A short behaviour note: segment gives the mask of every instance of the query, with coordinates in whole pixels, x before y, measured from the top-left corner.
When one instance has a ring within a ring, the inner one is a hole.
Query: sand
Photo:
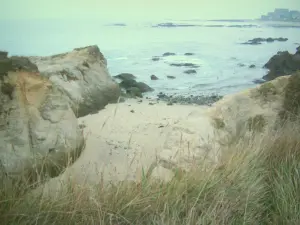
[[[208,106],[178,105],[174,105],[170,106],[165,103],[158,103],[153,105],[149,105],[149,101],[144,100],[141,104],[136,100],[127,100],[127,102],[107,105],[105,109],[96,114],[86,116],[78,119],[80,124],[85,124],[84,133],[86,140],[86,148],[76,162],[68,168],[61,178],[66,179],[70,176],[78,182],[96,183],[100,181],[140,180],[144,171],[145,174],[151,166],[151,171],[148,175],[166,180],[170,179],[173,175],[172,169],[178,165],[186,167],[194,160],[203,155],[203,151],[207,149],[206,145],[209,137],[213,135],[211,121],[205,113]]]

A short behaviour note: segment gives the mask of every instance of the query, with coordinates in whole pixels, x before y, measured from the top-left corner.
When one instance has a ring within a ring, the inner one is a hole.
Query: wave
[[[257,28],[261,26],[254,24],[237,24],[233,25],[223,24],[187,24],[173,23],[169,22],[167,23],[160,23],[152,26],[152,27],[159,28],[168,28],[185,27],[213,27],[211,28],[218,27],[216,28],[220,27],[237,28]]]

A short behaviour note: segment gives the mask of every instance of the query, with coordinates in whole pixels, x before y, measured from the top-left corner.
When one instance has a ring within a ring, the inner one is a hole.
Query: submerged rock
[[[152,80],[158,80],[158,77],[154,75],[151,75],[150,78]]]
[[[167,52],[163,54],[164,57],[169,56],[173,56],[177,54],[171,52]]]
[[[254,68],[257,67],[253,64],[252,64],[248,67],[250,68]]]
[[[200,66],[193,63],[171,63],[170,66],[181,67],[185,67],[196,68],[200,67]]]
[[[196,70],[192,69],[184,71],[184,73],[189,74],[196,74],[198,72]]]
[[[273,42],[275,41],[284,42],[288,40],[288,38],[281,38],[283,37],[277,38],[272,38],[268,37],[270,38],[256,38],[249,40],[246,42],[245,42],[241,44],[257,45],[262,44],[262,42]]]
[[[173,76],[167,76],[168,79],[175,79],[177,77]]]
[[[136,78],[137,77],[130,73],[123,73],[119,74],[113,77],[121,80],[135,80]]]
[[[156,57],[152,57],[152,61],[159,61],[161,59],[159,57],[155,56]]]
[[[191,56],[195,54],[193,53],[186,53],[183,55],[187,56]]]

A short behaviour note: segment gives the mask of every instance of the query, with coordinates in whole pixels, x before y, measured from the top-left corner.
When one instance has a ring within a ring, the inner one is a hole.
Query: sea
[[[44,20],[40,21],[0,21],[0,50],[6,50],[10,55],[43,56],[61,53],[80,47],[97,44],[107,60],[109,73],[113,76],[122,73],[131,73],[135,75],[138,81],[144,82],[156,90],[147,95],[157,95],[160,91],[167,94],[188,95],[209,95],[213,94],[224,95],[238,92],[256,85],[253,81],[262,78],[268,71],[262,67],[270,58],[279,51],[287,51],[294,53],[300,42],[300,23],[274,22],[264,22],[256,20],[178,20],[116,23],[112,23],[93,20],[63,21],[53,20]],[[264,38],[289,38],[286,42],[263,43],[259,45],[246,45],[242,43],[257,37]],[[183,72],[189,68],[171,66],[170,63],[193,63],[200,66],[195,69],[197,74],[187,74]],[[176,54],[175,56],[161,57],[166,52],[171,52]],[[161,23],[172,23],[172,26],[156,26]],[[151,59],[156,55],[162,59],[156,62]],[[151,75],[157,76],[159,80],[150,80]],[[174,76],[176,79],[170,79],[166,76]],[[186,57],[185,53],[194,53]],[[255,68],[248,68],[254,63]]]

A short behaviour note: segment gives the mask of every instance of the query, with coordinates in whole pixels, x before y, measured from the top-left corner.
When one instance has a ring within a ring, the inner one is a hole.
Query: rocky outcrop
[[[246,42],[245,42],[241,44],[255,45],[259,45],[263,43],[264,42],[270,43],[275,41],[284,42],[285,42],[289,39],[287,38],[281,38],[283,37],[277,38],[272,38],[268,37],[270,38],[256,38],[249,40]]]
[[[136,76],[132,75],[134,74],[126,73],[122,73],[113,77],[116,78],[121,81],[119,84],[121,88],[125,90],[126,94],[125,97],[135,98],[136,97],[142,97],[142,93],[154,91],[152,90],[155,90],[146,84],[145,83],[136,81]]]
[[[83,145],[83,135],[77,124],[77,120],[74,113],[69,105],[67,97],[60,91],[46,78],[39,75],[39,73],[25,72],[24,69],[32,70],[22,62],[29,62],[23,57],[21,65],[26,68],[16,72],[10,71],[3,75],[0,81],[0,170],[2,173],[2,178],[12,179],[26,172],[31,173],[46,167],[52,171],[49,175],[54,176],[58,175],[69,162],[70,158],[76,159],[79,155]]]
[[[263,77],[263,79],[269,81],[283,75],[289,75],[298,70],[300,70],[300,53],[299,48],[298,46],[297,51],[295,54],[291,54],[287,51],[281,52],[279,52],[270,59],[264,66],[264,68],[270,69],[269,70],[268,74]]]
[[[120,89],[117,83],[113,81],[107,69],[107,62],[97,46],[89,46],[82,48],[77,48],[70,52],[46,57],[29,57],[30,61],[36,64],[42,76],[48,78],[53,84],[56,87],[66,95],[71,106],[77,117],[85,116],[85,115],[96,112],[104,108],[109,103],[117,102],[120,95]]]

